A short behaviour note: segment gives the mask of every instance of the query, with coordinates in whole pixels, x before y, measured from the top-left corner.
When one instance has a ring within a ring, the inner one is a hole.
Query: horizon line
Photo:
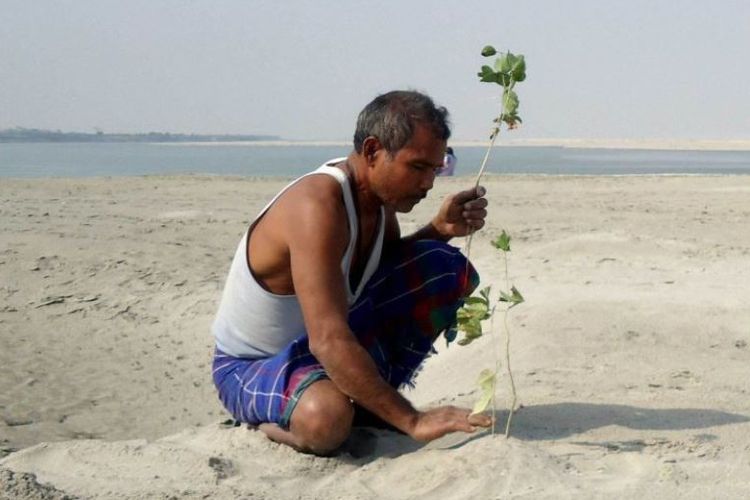
[[[750,139],[615,139],[557,138],[526,138],[524,139],[507,139],[496,143],[493,147],[553,147],[587,149],[613,149],[680,150],[735,151],[750,151]],[[212,146],[216,147],[233,146],[288,147],[352,147],[352,141],[279,139],[270,140],[218,142],[194,141],[175,143],[153,143],[155,144],[177,146]],[[488,141],[468,140],[448,141],[452,147],[488,147]]]

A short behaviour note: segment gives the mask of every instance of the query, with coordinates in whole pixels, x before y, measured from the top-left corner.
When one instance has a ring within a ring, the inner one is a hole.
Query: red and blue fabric
[[[413,378],[419,367],[432,351],[432,344],[440,334],[454,325],[457,311],[479,283],[479,276],[459,249],[445,243],[432,240],[422,240],[402,245],[382,258],[380,265],[357,301],[349,310],[349,327],[372,357],[382,377],[394,388],[413,383]],[[284,429],[288,428],[292,412],[305,389],[315,382],[328,377],[324,369],[310,352],[307,335],[303,335],[272,357],[260,359],[236,358],[217,349],[213,363],[213,380],[223,404],[236,420],[255,425],[266,422],[276,423]]]

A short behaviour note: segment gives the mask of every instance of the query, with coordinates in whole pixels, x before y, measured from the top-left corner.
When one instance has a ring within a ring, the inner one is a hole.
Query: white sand
[[[248,220],[284,183],[278,180],[214,177],[164,177],[34,180],[1,180],[0,198],[0,458],[0,498],[62,498],[66,495],[96,498],[430,498],[750,498],[750,176],[490,177],[486,183],[492,205],[488,228],[474,239],[471,254],[486,284],[501,287],[503,266],[489,242],[504,227],[513,237],[511,278],[528,300],[511,313],[513,367],[522,408],[515,417],[511,438],[456,434],[425,446],[386,431],[358,430],[342,454],[329,459],[306,456],[269,442],[256,431],[220,424],[226,417],[210,384],[210,326],[230,258]],[[489,336],[467,347],[453,345],[428,361],[409,397],[420,406],[474,403],[477,372],[493,365],[496,338]],[[401,220],[407,230],[427,218],[444,194],[472,183],[467,178],[439,179],[433,196]],[[507,377],[502,378],[498,389],[500,425],[507,414]]]

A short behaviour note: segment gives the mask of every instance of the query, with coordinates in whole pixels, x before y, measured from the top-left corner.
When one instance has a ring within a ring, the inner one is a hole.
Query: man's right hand
[[[471,433],[476,431],[478,427],[491,427],[492,421],[488,415],[482,414],[471,415],[469,410],[452,406],[445,406],[418,413],[412,427],[408,433],[413,439],[424,442],[430,441],[441,437],[452,432],[464,432]]]

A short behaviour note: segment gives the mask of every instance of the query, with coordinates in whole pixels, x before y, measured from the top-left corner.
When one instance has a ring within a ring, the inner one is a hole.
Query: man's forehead
[[[439,136],[434,129],[422,124],[417,124],[415,127],[411,138],[402,149],[409,149],[419,151],[430,152],[435,149],[440,149],[442,153],[445,149],[446,141]]]
[[[444,158],[444,146],[439,145],[431,147],[410,147],[407,145],[396,153],[395,158],[401,161],[412,163],[417,163],[433,165],[442,165]]]

